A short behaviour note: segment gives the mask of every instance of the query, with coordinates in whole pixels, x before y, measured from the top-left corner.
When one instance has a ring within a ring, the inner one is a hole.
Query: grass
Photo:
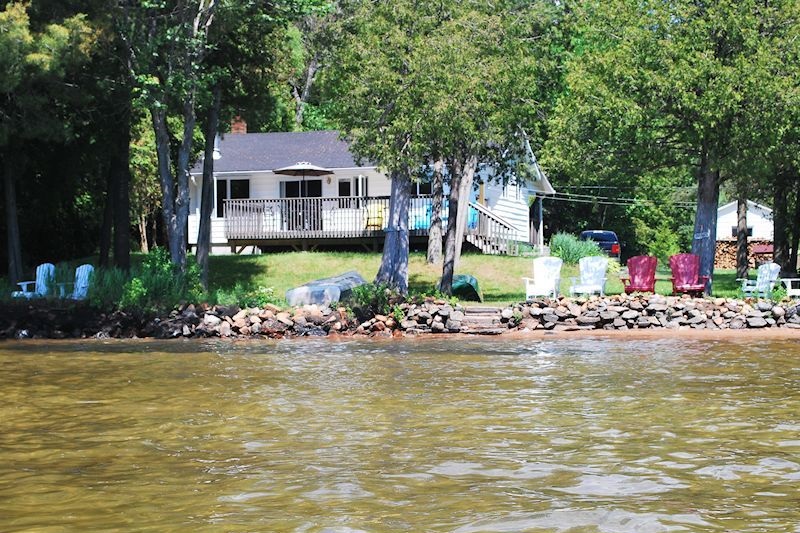
[[[282,296],[287,289],[293,288],[315,279],[336,275],[353,270],[358,272],[368,281],[372,281],[377,273],[381,257],[380,253],[338,252],[289,252],[285,253],[270,253],[252,256],[211,256],[209,284],[213,290],[220,289],[230,290],[237,284],[254,287],[274,287],[276,296]],[[530,257],[489,256],[476,254],[462,255],[458,272],[471,274],[477,278],[483,291],[486,303],[501,305],[525,300],[522,277],[531,275],[532,263]],[[424,253],[411,253],[409,259],[409,285],[412,292],[431,293],[441,275],[441,265],[427,265]],[[734,270],[722,270],[714,272],[714,296],[729,297],[739,297],[739,285],[735,282],[736,275]],[[561,289],[562,294],[568,294],[571,278],[578,276],[578,265],[564,265],[562,270]],[[623,286],[617,273],[610,273],[606,287],[606,294],[618,294],[623,292]],[[666,295],[671,294],[672,288],[669,279],[658,279],[655,292]],[[668,270],[659,273],[658,278],[666,278],[670,275]]]

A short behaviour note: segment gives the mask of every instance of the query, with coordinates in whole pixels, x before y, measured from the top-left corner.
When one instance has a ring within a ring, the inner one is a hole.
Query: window
[[[314,180],[294,181],[284,181],[280,182],[280,193],[282,198],[315,198],[322,197],[322,179],[312,179]]]
[[[418,196],[421,195],[432,195],[432,183],[428,181],[426,182],[415,182],[414,187],[411,193]]]
[[[341,197],[364,197],[368,195],[367,180],[366,176],[359,176],[351,178],[338,179],[338,195]]]
[[[220,218],[224,217],[224,201],[227,199],[245,199],[250,198],[250,179],[232,179],[228,180],[222,179],[218,179],[216,183],[216,217]]]
[[[732,226],[731,229],[731,236],[735,238],[736,237],[738,236],[738,230],[737,226]],[[753,227],[748,226],[747,229],[747,235],[748,237],[752,237],[753,233]]]

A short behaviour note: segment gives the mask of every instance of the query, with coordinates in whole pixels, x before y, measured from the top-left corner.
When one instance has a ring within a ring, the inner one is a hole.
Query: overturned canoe
[[[292,289],[287,290],[285,296],[289,306],[298,306],[310,304],[327,305],[333,302],[338,302],[343,300],[350,296],[354,287],[364,284],[366,282],[361,275],[353,270],[342,275],[312,281],[302,286]]]
[[[473,276],[466,274],[458,274],[453,276],[452,290],[452,294],[463,300],[483,302],[483,297],[477,279]]]

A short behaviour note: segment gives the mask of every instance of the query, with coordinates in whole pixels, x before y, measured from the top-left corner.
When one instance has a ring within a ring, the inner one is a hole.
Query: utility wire
[[[652,200],[642,200],[629,199],[631,200],[609,198],[605,199],[598,197],[589,197],[583,198],[566,196],[557,194],[556,196],[546,196],[547,200],[552,201],[595,204],[596,205],[605,205],[626,207],[639,206],[643,204],[647,204],[656,205]],[[674,207],[688,209],[692,209],[696,207],[693,203],[685,202],[676,202],[671,204]]]

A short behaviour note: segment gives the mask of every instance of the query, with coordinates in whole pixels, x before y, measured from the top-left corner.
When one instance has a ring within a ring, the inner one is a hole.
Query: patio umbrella
[[[331,175],[335,173],[332,170],[312,164],[309,162],[299,162],[292,165],[272,170],[276,174],[295,176],[300,176],[303,184],[301,186],[305,191],[305,176],[316,176]],[[305,192],[301,194],[305,195]]]
[[[306,176],[320,176],[333,174],[332,170],[312,164],[308,162],[298,162],[293,165],[272,170],[275,174],[279,174],[295,176],[300,176],[303,178]]]

